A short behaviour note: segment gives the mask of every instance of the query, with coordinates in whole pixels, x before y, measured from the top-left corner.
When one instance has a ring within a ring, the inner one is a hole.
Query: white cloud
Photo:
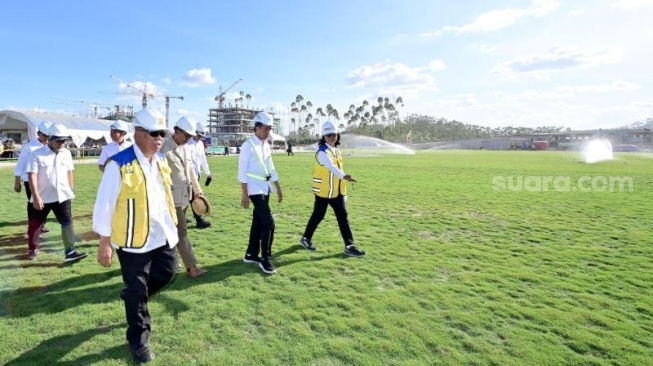
[[[381,63],[369,66],[362,66],[351,71],[347,76],[347,81],[351,88],[369,88],[386,90],[418,89],[423,90],[437,90],[434,77],[430,72],[443,70],[445,66],[444,62],[440,60],[433,60],[428,65],[419,67],[410,67],[402,63]]]
[[[479,15],[470,23],[460,26],[445,26],[440,30],[419,34],[423,38],[434,38],[439,36],[446,32],[453,32],[458,34],[471,33],[482,33],[494,31],[511,26],[524,17],[539,17],[547,15],[559,7],[559,2],[555,0],[534,0],[529,8],[514,8],[498,9],[483,13]]]
[[[172,81],[170,78],[166,77],[161,79],[164,84],[169,85],[173,82]]]
[[[177,108],[175,112],[177,115],[181,115],[184,116],[189,114],[189,111],[187,109],[181,108]]]
[[[472,43],[471,47],[481,53],[489,53],[493,52],[497,49],[497,45],[490,45],[484,44]]]
[[[186,72],[182,78],[180,85],[194,88],[213,84],[217,81],[211,74],[211,68],[202,68],[200,69],[192,69]]]
[[[648,6],[653,6],[653,0],[616,0],[613,5],[614,6],[622,9],[629,10],[633,10]]]
[[[566,86],[558,86],[546,91],[529,90],[511,94],[500,92],[493,94],[499,99],[510,101],[537,100],[548,99],[550,100],[570,98],[586,94],[595,93],[602,93],[628,91],[638,89],[642,87],[641,85],[622,80],[616,80],[607,84],[594,84]]]
[[[591,68],[602,64],[619,62],[621,59],[621,52],[615,49],[591,50],[553,48],[543,54],[537,55],[521,56],[509,61],[498,64],[493,70],[493,73],[508,75],[521,74],[534,74],[538,76],[546,76],[551,73],[559,71]]]

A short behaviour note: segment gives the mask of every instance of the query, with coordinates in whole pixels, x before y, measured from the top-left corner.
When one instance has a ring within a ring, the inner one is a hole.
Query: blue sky
[[[287,121],[289,105],[299,93],[314,104],[314,109],[330,103],[343,114],[351,104],[360,105],[364,99],[374,103],[378,97],[403,98],[402,115],[416,113],[487,126],[563,126],[579,129],[620,127],[653,116],[653,33],[649,24],[653,16],[653,0],[503,0],[499,1],[459,0],[236,1],[190,0],[184,2],[142,1],[23,0],[3,2],[0,41],[4,55],[0,60],[0,109],[20,109],[90,115],[93,109],[84,103],[68,102],[56,98],[140,107],[140,98],[109,74],[159,95],[184,96],[184,100],[171,99],[170,118],[173,122],[185,114],[204,121],[220,88],[242,78],[226,97],[231,104],[239,91],[252,95],[250,106],[277,112]],[[164,111],[164,98],[156,97],[147,103]]]

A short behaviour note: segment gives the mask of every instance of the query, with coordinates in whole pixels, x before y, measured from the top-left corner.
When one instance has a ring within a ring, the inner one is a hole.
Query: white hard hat
[[[138,112],[134,116],[134,127],[140,127],[149,131],[156,131],[167,130],[165,117],[157,110],[153,108],[145,108]]]
[[[337,130],[333,122],[329,121],[326,121],[322,126],[322,136],[333,133],[337,133]]]
[[[37,127],[38,131],[39,132],[40,132],[44,135],[48,136],[48,131],[49,129],[52,125],[52,123],[46,120],[42,121],[41,121]]]
[[[59,123],[53,123],[48,130],[47,134],[50,138],[52,140],[57,140],[66,139],[69,137],[69,133],[67,129],[63,124]]]
[[[271,115],[269,113],[265,112],[260,112],[255,115],[254,119],[255,125],[256,123],[260,123],[266,126],[273,126],[273,119]]]
[[[198,122],[196,128],[196,134],[204,137],[205,133],[204,127],[202,123]]]
[[[197,121],[189,117],[182,117],[176,122],[175,127],[176,127],[193,136],[196,134],[197,122]]]
[[[126,132],[128,132],[128,125],[125,121],[119,120],[115,120],[110,126],[111,129]]]

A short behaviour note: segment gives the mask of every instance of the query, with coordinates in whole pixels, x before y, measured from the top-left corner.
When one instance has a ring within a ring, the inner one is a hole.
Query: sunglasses
[[[332,137],[336,137],[336,134],[334,133],[329,133],[331,134],[326,134],[325,137],[330,137],[328,138]]]
[[[164,138],[166,135],[166,131],[164,130],[154,131],[150,131],[143,128],[137,128],[136,130],[140,131],[145,132],[154,138],[159,137]]]

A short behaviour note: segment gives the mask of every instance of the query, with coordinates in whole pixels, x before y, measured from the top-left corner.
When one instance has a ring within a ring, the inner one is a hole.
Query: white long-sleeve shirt
[[[326,153],[326,152],[322,151],[318,151],[317,158],[318,162],[327,168],[333,173],[341,180],[347,174],[341,170],[336,166],[333,163]],[[331,150],[334,156],[336,155],[337,149],[336,147],[332,147],[327,144],[327,148]]]
[[[271,192],[275,191],[274,187],[271,183],[279,180],[278,175],[273,163],[270,145],[265,141],[261,141],[257,136],[252,136],[242,144],[239,158],[238,173],[238,180],[242,183],[247,183],[248,195],[262,194],[267,195]],[[266,181],[248,176],[249,173],[260,177],[264,177],[270,173],[270,180]],[[263,165],[256,152],[260,153]],[[254,143],[252,146],[252,140]]]
[[[144,173],[148,200],[149,216],[149,233],[145,245],[141,248],[120,248],[126,252],[145,253],[160,247],[168,243],[170,247],[175,247],[179,240],[176,226],[170,212],[165,198],[166,194],[157,162],[160,158],[155,154],[151,164],[138,147],[134,145],[135,154]],[[93,213],[93,231],[102,236],[110,237],[112,230],[112,220],[117,200],[119,196],[122,184],[121,174],[117,163],[112,161],[107,164],[99,186]],[[114,249],[119,247],[112,242]]]
[[[33,138],[29,143],[23,146],[15,167],[14,176],[20,176],[23,182],[28,182],[27,169],[27,165],[29,161],[30,154],[34,151],[44,146],[37,138]]]
[[[98,159],[98,165],[105,165],[107,160],[112,156],[121,151],[131,146],[133,144],[125,139],[122,144],[119,144],[114,141],[106,145],[102,148],[100,156]]]
[[[199,177],[200,175],[200,168],[204,171],[205,175],[210,176],[211,174],[208,164],[206,156],[204,143],[201,141],[196,141],[193,137],[188,141],[188,145],[191,146],[191,155],[195,174]]]

